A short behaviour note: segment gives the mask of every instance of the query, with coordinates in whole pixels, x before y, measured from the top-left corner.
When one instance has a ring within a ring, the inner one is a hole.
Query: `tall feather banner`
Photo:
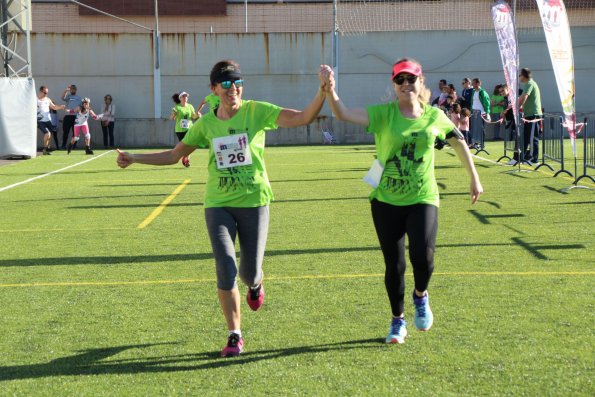
[[[519,60],[517,48],[517,40],[515,26],[514,14],[508,3],[503,0],[498,0],[492,6],[491,11],[500,52],[505,79],[509,89],[509,101],[513,111],[515,121],[517,126],[519,125],[519,111],[517,103],[518,87],[518,80]]]
[[[575,95],[574,68],[573,53],[571,35],[568,18],[565,6],[562,0],[536,0],[541,18],[551,59],[565,120],[564,124],[568,131],[571,141],[574,155],[576,158],[576,128]]]

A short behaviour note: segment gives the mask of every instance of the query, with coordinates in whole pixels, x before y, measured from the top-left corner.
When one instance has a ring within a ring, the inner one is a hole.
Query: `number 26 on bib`
[[[216,158],[217,168],[222,169],[230,168],[240,166],[251,165],[252,161],[248,141],[248,137],[246,133],[234,135],[215,138],[212,141],[214,154]]]

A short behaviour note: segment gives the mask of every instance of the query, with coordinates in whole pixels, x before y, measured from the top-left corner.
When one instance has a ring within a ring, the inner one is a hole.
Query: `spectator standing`
[[[532,77],[532,71],[528,68],[522,68],[519,78],[519,81],[524,84],[523,91],[518,100],[518,106],[523,109],[523,117],[524,121],[523,134],[523,159],[530,164],[538,163],[539,145],[539,137],[541,132],[541,121],[533,122],[531,120],[543,119],[543,114],[541,104],[541,97],[539,87]]]
[[[45,86],[41,85],[37,99],[37,126],[43,135],[43,155],[50,155],[50,146],[51,136],[53,129],[50,112],[52,110],[57,111],[66,107],[63,105],[55,105],[52,100],[48,97],[49,89]]]
[[[470,117],[471,113],[469,109],[467,108],[461,108],[461,112],[459,120],[459,128],[464,137],[465,142],[467,143],[468,147],[473,147],[471,146],[470,131]]]
[[[116,109],[116,105],[113,103],[113,99],[111,95],[107,94],[104,98],[104,103],[102,109],[103,116],[101,120],[101,124],[103,135],[103,139],[104,147],[115,147],[114,140],[114,130]]]
[[[449,115],[452,111],[452,109],[454,102],[453,96],[449,95],[446,98],[446,100],[445,104],[441,107],[446,114]]]
[[[430,103],[433,105],[438,104],[441,96],[443,93],[443,87],[447,85],[447,81],[444,79],[440,79],[438,85],[438,89],[433,90]]]
[[[490,98],[488,92],[481,87],[481,81],[478,77],[471,80],[473,89],[470,101],[471,105],[470,132],[472,143],[476,144],[479,142],[483,142],[484,134],[484,118],[489,121],[490,117]]]
[[[453,122],[454,126],[460,130],[461,108],[460,104],[456,103],[455,102],[452,106],[452,110],[449,117],[452,122]]]
[[[449,88],[447,84],[444,84],[442,88],[442,92],[439,96],[437,101],[436,104],[438,107],[442,107],[445,105],[447,101],[447,97],[449,96]]]
[[[462,89],[461,95],[459,98],[459,104],[460,102],[462,108],[472,109],[471,108],[471,101],[473,93],[473,89],[471,84],[471,80],[469,78],[465,77],[462,81],[463,91]]]
[[[63,137],[61,149],[66,149],[68,138],[70,131],[74,127],[76,118],[75,111],[77,108],[81,108],[82,104],[82,98],[77,95],[77,86],[71,83],[64,92],[62,98],[65,103],[66,101],[66,109],[68,112],[63,119]]]
[[[455,88],[454,84],[450,83],[448,85],[448,94],[452,97],[454,102],[457,102],[458,100],[458,95]]]
[[[490,116],[492,123],[501,120],[501,115],[504,110],[505,101],[504,100],[504,90],[502,84],[497,84],[494,88],[493,93],[490,98],[491,111]],[[493,138],[495,140],[501,140],[500,133],[501,123],[495,123],[497,124],[492,124]]]
[[[503,111],[500,116],[501,119],[503,119],[504,127],[504,132],[506,139],[510,141],[516,139],[516,122],[514,118],[514,113],[511,106],[509,96],[509,89],[507,84],[502,84],[503,100]]]

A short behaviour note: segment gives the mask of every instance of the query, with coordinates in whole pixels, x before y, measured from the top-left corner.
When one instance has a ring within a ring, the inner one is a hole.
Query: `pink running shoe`
[[[182,159],[182,163],[184,167],[188,168],[190,166],[189,157],[185,156]]]
[[[253,311],[257,311],[262,305],[264,301],[265,294],[263,285],[261,282],[260,286],[255,289],[249,288],[247,295],[247,302],[249,306]]]
[[[243,346],[244,342],[242,337],[235,333],[231,333],[228,338],[227,345],[222,349],[221,353],[221,357],[235,357],[240,355],[243,350]]]

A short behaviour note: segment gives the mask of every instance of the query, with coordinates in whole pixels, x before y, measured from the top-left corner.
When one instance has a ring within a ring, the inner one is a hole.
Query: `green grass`
[[[515,169],[476,159],[485,192],[477,206],[470,206],[467,176],[450,150],[437,151],[437,176],[442,195],[435,273],[430,286],[435,323],[430,332],[414,331],[411,302],[407,301],[406,310],[410,334],[404,345],[386,346],[383,342],[391,317],[383,282],[383,264],[370,215],[367,185],[360,181],[375,155],[372,146],[269,147],[265,155],[276,199],[271,208],[271,220],[265,265],[267,298],[262,310],[252,313],[242,301],[245,354],[235,359],[217,358],[227,334],[217,300],[214,267],[204,223],[203,209],[206,151],[198,151],[191,156],[192,168],[135,165],[125,171],[115,167],[115,152],[46,177],[0,192],[0,395],[97,396],[128,395],[353,395],[528,396],[594,395],[594,328],[595,247],[593,235],[594,190],[580,189],[562,192],[573,180],[542,169],[538,172],[509,172]],[[63,152],[0,168],[0,188],[89,159],[78,151],[68,156]],[[187,178],[191,181],[145,229],[136,227]],[[497,160],[502,144],[489,143],[486,158]],[[406,280],[408,292],[413,285],[409,267]]]

